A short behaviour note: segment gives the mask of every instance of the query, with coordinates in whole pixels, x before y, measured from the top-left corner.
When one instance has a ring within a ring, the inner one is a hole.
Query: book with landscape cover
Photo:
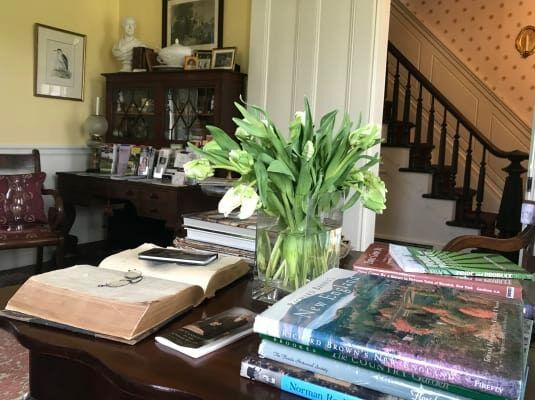
[[[527,279],[533,279],[533,274],[525,270],[519,265],[509,260],[500,254],[495,253],[467,252],[454,252],[419,248],[415,247],[390,244],[389,251],[392,257],[403,271],[415,273],[427,273],[444,275],[463,276],[474,276],[492,278]]]
[[[155,337],[156,342],[160,344],[187,355],[193,358],[198,358],[212,352],[236,341],[243,337],[252,333],[253,322],[256,313],[241,307],[234,307],[220,313],[184,326],[180,328]]]
[[[393,396],[369,389],[338,379],[333,378],[272,360],[254,355],[248,355],[241,361],[240,375],[245,378],[264,383],[311,400],[323,399],[342,400],[402,400],[402,398]]]
[[[488,295],[358,273],[340,269],[332,269],[284,298],[256,317],[254,327],[255,332],[284,339],[328,351],[340,359],[349,358],[374,361],[386,367],[508,398],[517,399],[520,393],[524,371],[519,361],[522,357],[522,305],[517,302]]]
[[[207,230],[255,239],[256,235],[256,214],[246,219],[239,219],[237,213],[232,213],[226,217],[216,209],[202,212],[186,214],[183,217],[183,223],[184,227],[188,227]]]
[[[485,393],[451,384],[444,383],[390,368],[385,368],[379,364],[369,360],[362,361],[350,358],[343,361],[333,358],[331,354],[325,351],[286,340],[263,335],[258,351],[260,356],[299,368],[345,381],[371,389],[378,390],[384,393],[410,400],[432,399],[437,400],[457,400],[461,399],[484,400],[503,400],[502,396]],[[524,319],[523,326],[523,347],[524,351],[523,366],[527,369],[527,358],[530,346],[533,321]],[[527,386],[524,378],[523,389]]]
[[[426,274],[411,272],[405,272],[395,261],[389,253],[389,245],[385,243],[372,243],[358,258],[353,265],[353,270],[359,272],[381,276],[390,278],[430,284],[464,290],[468,290],[480,293],[486,293],[502,297],[517,299],[522,299],[522,286],[520,281],[514,279],[456,276],[432,274]]]
[[[205,298],[214,296],[217,290],[226,286],[250,271],[247,263],[236,257],[222,257],[207,266],[189,266],[172,263],[160,263],[137,259],[138,253],[158,246],[145,244],[136,248],[120,252],[103,260],[98,267],[81,265],[49,272],[31,277],[22,285],[9,301],[2,315],[21,320],[49,325],[61,326],[65,328],[131,344],[137,342],[160,326],[181,313],[199,304]],[[125,279],[125,273],[134,270],[142,273],[144,278],[136,282],[115,288],[114,283]]]

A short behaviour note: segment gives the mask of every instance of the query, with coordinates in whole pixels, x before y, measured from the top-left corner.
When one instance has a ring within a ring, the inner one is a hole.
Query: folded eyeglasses
[[[144,278],[142,272],[135,270],[128,270],[125,274],[123,278],[115,281],[105,282],[107,283],[98,284],[98,287],[120,287],[125,286],[131,284],[135,284],[139,282]]]

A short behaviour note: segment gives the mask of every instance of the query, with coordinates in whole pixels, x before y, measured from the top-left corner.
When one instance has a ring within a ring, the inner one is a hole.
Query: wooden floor
[[[105,242],[96,242],[79,245],[76,254],[67,254],[65,260],[66,266],[71,266],[81,264],[98,265],[102,259],[109,255],[111,252],[106,249]],[[37,273],[35,265],[29,265],[8,270],[0,271],[0,287],[22,284],[27,279],[31,276]],[[48,271],[52,268],[53,264],[49,259],[44,265],[44,271]]]

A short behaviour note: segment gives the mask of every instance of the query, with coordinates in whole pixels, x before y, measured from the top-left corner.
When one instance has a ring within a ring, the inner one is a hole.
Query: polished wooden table
[[[20,343],[30,350],[30,395],[37,400],[81,400],[134,399],[138,400],[199,399],[214,400],[233,399],[298,399],[297,397],[283,392],[278,389],[239,377],[240,360],[247,354],[256,352],[259,342],[258,336],[254,334],[211,354],[196,360],[165,349],[156,344],[152,336],[133,346],[90,337],[65,331],[0,318],[0,326],[14,334]],[[260,313],[266,305],[251,300],[252,279],[245,277],[219,292],[215,297],[167,325],[160,333],[217,313],[236,305],[244,306]],[[534,370],[535,352],[531,350],[529,362],[531,366],[526,399],[535,399],[535,375]],[[17,287],[0,288],[0,305],[3,309],[6,300],[15,292]]]

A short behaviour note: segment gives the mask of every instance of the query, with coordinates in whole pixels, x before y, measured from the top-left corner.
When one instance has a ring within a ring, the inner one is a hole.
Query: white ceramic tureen
[[[179,43],[178,39],[175,39],[175,43],[160,50],[157,58],[159,62],[171,67],[183,67],[184,63],[184,57],[192,54],[192,50],[187,46],[183,46]]]

